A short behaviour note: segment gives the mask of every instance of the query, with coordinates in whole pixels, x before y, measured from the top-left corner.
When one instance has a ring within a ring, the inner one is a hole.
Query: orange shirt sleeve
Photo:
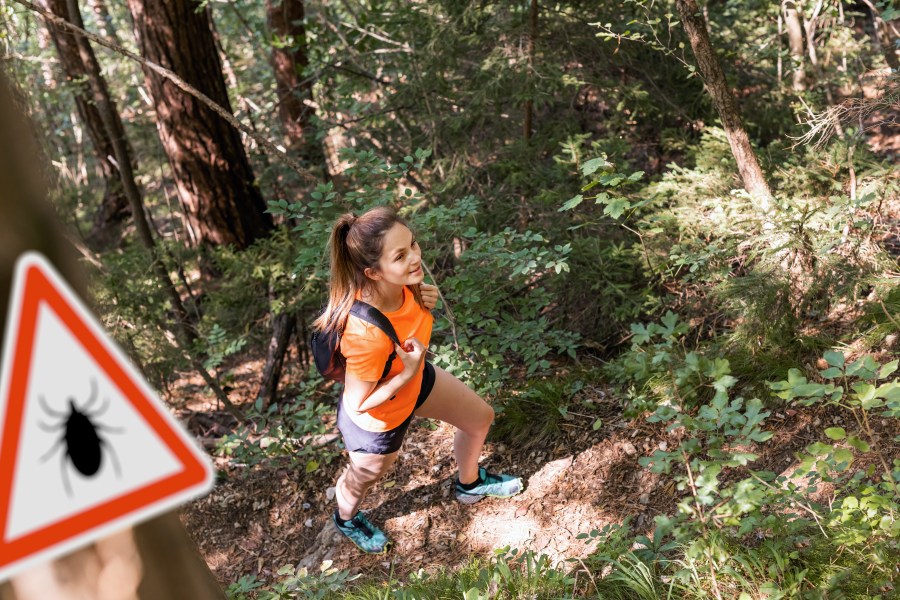
[[[346,360],[346,372],[362,381],[372,382],[380,380],[386,363],[393,350],[393,343],[384,332],[373,325],[351,316],[348,321],[340,343],[341,353]]]

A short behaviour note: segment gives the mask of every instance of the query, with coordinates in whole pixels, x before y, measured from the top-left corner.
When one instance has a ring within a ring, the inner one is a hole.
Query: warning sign
[[[214,477],[208,461],[107,334],[46,259],[35,253],[26,253],[16,265],[0,370],[0,580],[29,564],[64,554],[109,532],[150,517],[209,491]]]

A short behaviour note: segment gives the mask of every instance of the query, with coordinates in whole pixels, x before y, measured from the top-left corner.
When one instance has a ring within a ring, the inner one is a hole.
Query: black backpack
[[[345,369],[346,361],[340,352],[341,329],[335,328],[327,332],[319,331],[313,332],[310,340],[310,344],[315,364],[320,373],[327,379],[343,382],[345,377]],[[397,335],[391,323],[385,315],[371,305],[355,299],[349,314],[357,317],[380,328],[397,346],[401,345]],[[385,378],[389,372],[396,355],[396,351],[392,350],[384,368],[381,379]]]

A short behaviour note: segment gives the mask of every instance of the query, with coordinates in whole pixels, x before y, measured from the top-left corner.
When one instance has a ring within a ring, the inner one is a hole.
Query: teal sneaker
[[[505,474],[495,474],[487,472],[485,468],[479,468],[480,484],[469,490],[464,489],[457,478],[455,486],[455,499],[464,504],[474,504],[487,496],[504,498],[513,496],[522,491],[523,486],[520,478]]]
[[[370,523],[365,517],[362,512],[358,512],[353,518],[346,522],[346,525],[341,525],[337,520],[337,514],[333,513],[332,518],[335,525],[339,531],[353,542],[358,548],[364,552],[372,554],[383,554],[390,548],[391,542],[383,532],[378,528]]]

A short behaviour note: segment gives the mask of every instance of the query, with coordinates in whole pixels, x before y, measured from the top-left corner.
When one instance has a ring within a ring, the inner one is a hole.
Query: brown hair
[[[329,243],[331,259],[328,303],[324,311],[313,323],[314,330],[323,331],[342,329],[358,292],[370,285],[371,281],[365,274],[365,268],[377,269],[383,249],[385,235],[397,222],[408,227],[407,223],[390,207],[382,206],[371,209],[357,218],[352,212],[341,215],[334,224]],[[409,288],[418,304],[424,307],[418,285]]]

